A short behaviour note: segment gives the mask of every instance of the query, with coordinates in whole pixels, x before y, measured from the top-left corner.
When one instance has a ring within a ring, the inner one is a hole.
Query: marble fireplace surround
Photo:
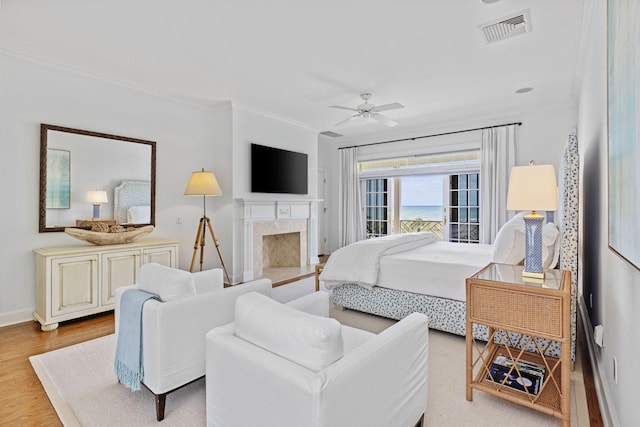
[[[297,265],[302,266],[317,264],[319,262],[318,255],[317,200],[267,200],[263,199],[255,200],[241,199],[243,231],[244,237],[243,276],[242,281],[249,281],[261,276],[263,267],[269,267],[263,263],[277,264],[288,258],[290,262],[297,257],[291,254],[291,250],[298,250]],[[264,242],[265,236],[279,236],[266,244]],[[267,249],[271,253],[263,254],[263,247]]]

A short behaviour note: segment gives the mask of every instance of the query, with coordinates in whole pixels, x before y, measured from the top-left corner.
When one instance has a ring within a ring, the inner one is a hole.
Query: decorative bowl
[[[65,228],[65,233],[77,239],[97,245],[105,245],[131,243],[144,236],[152,232],[154,229],[154,225],[149,225],[133,229],[135,230],[116,233],[99,232],[78,228]]]

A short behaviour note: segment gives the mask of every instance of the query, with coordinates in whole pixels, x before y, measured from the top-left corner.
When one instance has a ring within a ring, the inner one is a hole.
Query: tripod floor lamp
[[[219,244],[216,238],[211,220],[206,214],[206,196],[218,196],[223,195],[214,173],[206,172],[203,167],[202,171],[197,171],[193,172],[185,190],[184,195],[193,196],[203,196],[203,215],[200,219],[194,245],[194,250],[191,261],[190,268],[192,272],[198,250],[200,251],[200,271],[202,271],[206,234],[208,229],[217,252],[228,284],[232,284],[228,274],[219,248]]]

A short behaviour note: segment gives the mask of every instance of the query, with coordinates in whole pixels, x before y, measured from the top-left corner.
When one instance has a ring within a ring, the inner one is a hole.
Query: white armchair
[[[255,291],[267,295],[271,294],[272,285],[271,280],[262,279],[230,287],[224,289],[222,269],[214,269],[201,272],[191,273],[195,287],[195,295],[183,297],[169,301],[148,300],[144,304],[142,314],[142,340],[144,377],[142,382],[155,396],[157,421],[163,420],[167,394],[205,375],[205,335],[210,329],[233,321],[234,315],[235,300],[238,296],[248,292]],[[119,324],[121,295],[128,289],[140,289],[140,285],[120,287],[116,290],[115,317],[116,335],[121,327]],[[178,270],[182,275],[186,272]]]
[[[236,299],[235,323],[212,329],[206,336],[206,397],[208,426],[255,426],[304,427],[327,426],[334,427],[381,426],[412,427],[423,423],[427,400],[428,320],[424,314],[414,313],[377,335],[339,324],[335,319],[327,318],[329,310],[329,295],[323,292],[316,292],[284,305],[256,293],[248,293]]]

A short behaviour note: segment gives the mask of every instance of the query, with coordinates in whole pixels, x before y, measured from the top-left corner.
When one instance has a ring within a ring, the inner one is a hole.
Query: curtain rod
[[[435,134],[413,137],[398,139],[394,140],[377,142],[358,145],[344,147],[340,147],[337,149],[346,149],[359,147],[368,146],[398,142],[407,141],[426,138],[449,135],[453,134],[462,133],[499,127],[513,125],[522,125],[522,122],[513,122],[509,123],[500,125],[488,126],[470,129],[454,131]]]

